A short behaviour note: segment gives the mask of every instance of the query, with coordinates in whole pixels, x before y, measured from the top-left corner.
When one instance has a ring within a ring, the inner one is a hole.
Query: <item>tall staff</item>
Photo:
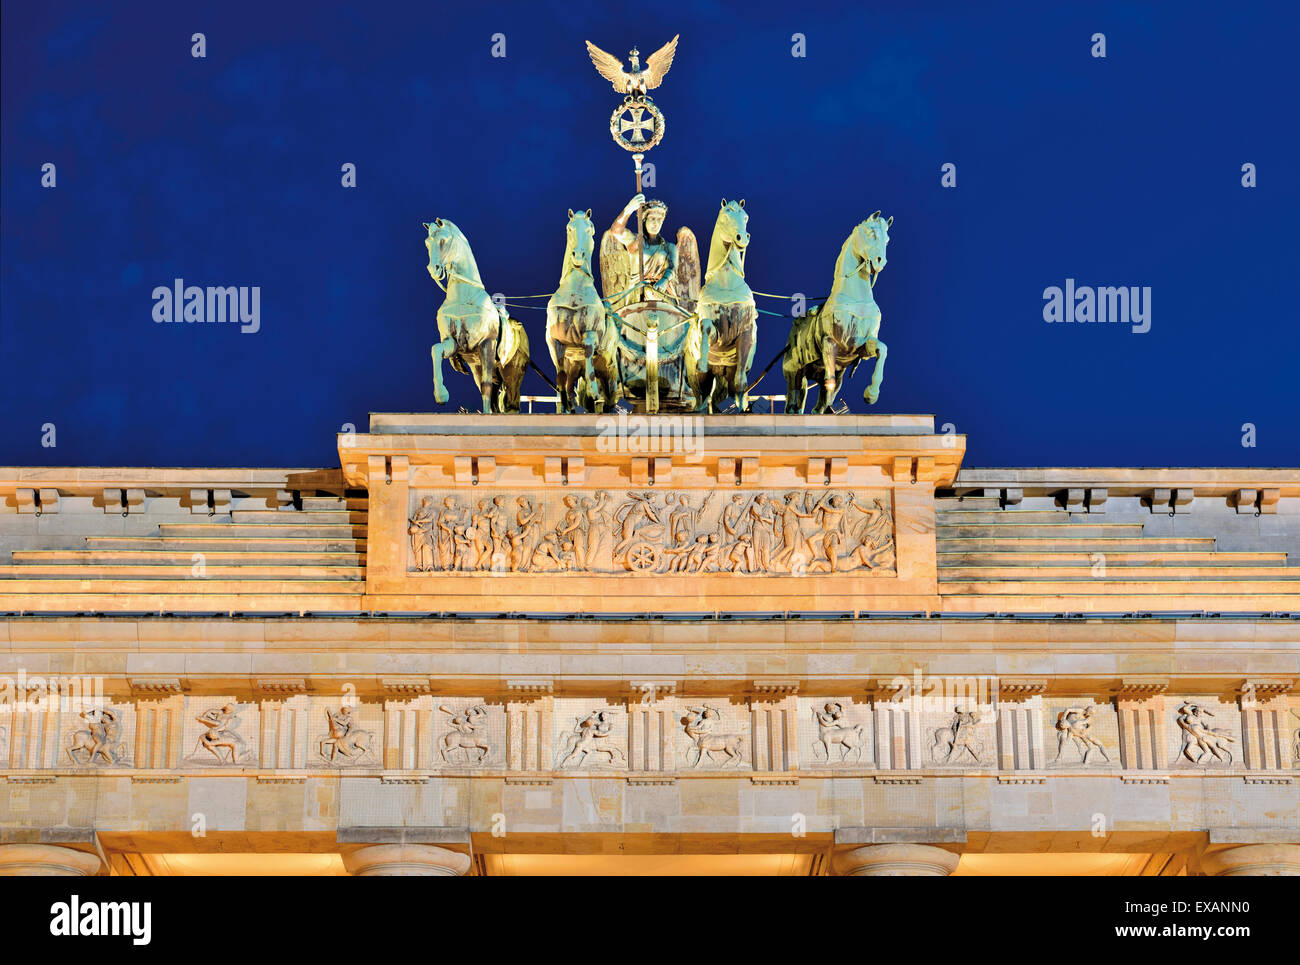
[[[643,194],[643,161],[646,153],[662,140],[665,127],[664,116],[646,92],[659,86],[672,64],[679,35],[648,57],[644,68],[640,62],[639,51],[634,47],[629,54],[629,69],[625,70],[620,59],[587,42],[588,53],[598,72],[613,85],[615,91],[624,95],[624,99],[610,117],[610,134],[617,145],[633,153],[637,195]],[[645,262],[644,207],[644,201],[637,208],[638,268],[637,301],[643,291]]]

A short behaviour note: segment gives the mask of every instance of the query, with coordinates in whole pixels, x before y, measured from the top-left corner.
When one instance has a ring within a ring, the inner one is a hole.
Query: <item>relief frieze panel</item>
[[[409,540],[408,571],[419,573],[525,572],[624,575],[724,573],[744,575],[861,574],[896,574],[895,522],[888,491],[830,490],[768,491],[595,491],[560,493],[551,490],[471,495],[460,492],[414,492],[406,526]]]

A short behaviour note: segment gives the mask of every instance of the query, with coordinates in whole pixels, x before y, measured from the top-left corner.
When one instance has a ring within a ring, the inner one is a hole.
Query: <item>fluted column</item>
[[[1233,847],[1203,855],[1200,864],[1207,875],[1216,876],[1300,876],[1300,844],[1259,844]]]
[[[0,844],[0,876],[87,876],[96,874],[101,866],[101,860],[97,854],[60,846],[37,844]]]
[[[430,845],[412,844],[384,844],[364,847],[344,857],[344,864],[349,874],[359,876],[464,876],[470,867],[470,857],[465,854]]]
[[[959,860],[959,855],[934,846],[921,844],[881,844],[860,847],[838,854],[834,860],[838,874],[852,876],[949,876],[955,869]]]

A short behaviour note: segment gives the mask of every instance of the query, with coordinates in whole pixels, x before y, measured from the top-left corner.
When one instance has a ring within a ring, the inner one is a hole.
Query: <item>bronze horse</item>
[[[879,396],[887,350],[878,338],[881,314],[873,296],[874,281],[885,266],[888,231],[894,218],[881,219],[879,210],[857,226],[845,242],[837,259],[831,295],[822,306],[795,320],[789,336],[782,369],[787,383],[786,413],[802,413],[808,387],[818,383],[822,391],[813,412],[819,414],[831,412],[840,383],[839,373],[848,367],[850,375],[863,359],[877,358],[872,380],[864,392],[864,401],[873,405]]]
[[[442,378],[442,360],[447,359],[455,371],[473,376],[481,392],[483,413],[519,411],[520,388],[529,360],[529,343],[522,324],[509,316],[504,308],[495,304],[485,291],[469,244],[461,230],[447,219],[435,219],[434,223],[424,225],[428,233],[425,244],[429,254],[428,272],[447,297],[436,313],[440,341],[431,348],[436,402],[444,405],[450,397]]]

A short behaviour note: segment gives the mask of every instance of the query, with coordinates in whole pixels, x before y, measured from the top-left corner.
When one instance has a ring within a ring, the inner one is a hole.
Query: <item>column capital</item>
[[[76,850],[68,847],[40,844],[0,844],[0,876],[88,876],[97,874],[101,866],[101,860],[96,853]]]
[[[849,876],[949,876],[955,869],[959,860],[959,855],[932,845],[918,844],[880,844],[865,846],[842,852],[835,856],[834,865],[839,874]]]
[[[344,863],[349,874],[356,876],[461,876],[467,874],[471,861],[469,855],[430,845],[412,844],[383,844],[363,847],[344,856]]]
[[[1216,876],[1300,876],[1300,844],[1256,844],[1231,847],[1201,855],[1201,866],[1207,875]]]

